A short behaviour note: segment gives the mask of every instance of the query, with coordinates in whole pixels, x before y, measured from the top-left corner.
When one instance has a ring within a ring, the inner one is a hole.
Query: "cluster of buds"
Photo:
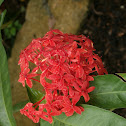
[[[81,106],[77,106],[77,102],[80,100],[80,96],[84,98],[85,102],[88,102],[90,98],[88,93],[92,92],[95,88],[94,86],[90,86],[88,82],[94,80],[93,76],[97,75],[101,75],[107,73],[106,69],[104,67],[101,59],[98,55],[94,53],[95,50],[93,46],[93,42],[90,39],[83,35],[79,35],[65,34],[58,30],[52,30],[48,32],[43,38],[33,39],[31,43],[22,51],[20,55],[19,64],[21,69],[20,76],[18,81],[25,87],[25,83],[32,89],[32,81],[36,81],[40,83],[43,87],[45,91],[45,96],[39,101],[35,103],[27,103],[25,107],[19,111],[25,115],[29,118],[33,120],[33,122],[38,123],[40,118],[42,118],[50,123],[54,122],[52,116],[56,116],[61,114],[63,111],[67,116],[71,116],[75,112],[79,114],[85,109]],[[30,70],[30,64],[35,64],[33,70]],[[40,80],[36,80],[36,76],[39,76]],[[44,99],[47,103],[41,103]]]

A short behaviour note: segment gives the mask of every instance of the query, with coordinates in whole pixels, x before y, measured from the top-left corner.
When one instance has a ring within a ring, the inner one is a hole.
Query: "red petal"
[[[74,107],[74,111],[79,114],[81,114],[81,109],[79,107],[75,106]]]
[[[48,92],[47,94],[46,92],[45,98],[48,104],[49,103],[50,104],[52,102],[53,98],[52,94]]]
[[[23,72],[24,74],[28,74],[30,70],[29,68],[25,68]]]
[[[81,92],[81,88],[79,86],[76,82],[72,82],[74,87],[77,91]]]
[[[32,88],[32,81],[30,79],[26,79],[26,82],[29,87]]]
[[[77,42],[75,40],[72,45],[73,48],[77,48]]]
[[[56,74],[51,74],[51,76],[50,74],[48,78],[51,80],[61,79],[60,78],[60,76]]]
[[[84,81],[82,86],[82,90],[86,90],[89,86],[89,82],[88,81]]]
[[[63,88],[62,86],[62,91],[65,97],[66,96],[68,95],[68,88],[64,86]]]
[[[93,85],[91,88],[90,86],[87,90],[88,93],[92,92],[95,88]]]
[[[50,46],[56,46],[55,42],[53,40],[49,40],[50,44]]]
[[[100,57],[96,54],[94,54],[93,57],[95,59],[99,62],[102,63],[102,61]]]
[[[44,104],[39,104],[39,111],[43,111],[44,107]]]
[[[74,89],[73,91],[72,87],[69,86],[69,93],[70,97],[73,97],[74,95]]]
[[[91,76],[87,76],[87,80],[90,81],[94,81],[94,78]]]
[[[76,82],[80,85],[78,86],[82,86],[83,84],[81,80],[77,79],[76,78]]]
[[[51,72],[55,74],[59,74],[61,71],[60,72],[60,67],[58,66],[52,66],[50,70],[49,68],[50,72]]]
[[[108,74],[107,70],[104,68],[103,69],[103,73]]]
[[[84,71],[82,67],[78,67],[80,68],[77,68],[76,73],[76,75],[74,75],[78,78],[81,78],[83,76],[84,72]]]
[[[48,71],[47,70],[47,69],[43,71],[40,77],[40,82],[41,80],[41,79],[45,78]]]
[[[84,110],[84,108],[80,106],[77,106],[81,109],[82,113]]]
[[[39,67],[35,67],[32,71],[32,73],[36,73],[39,69]]]
[[[55,29],[51,31],[53,31],[53,32],[63,35],[63,34],[60,30],[56,29]]]
[[[67,112],[71,109],[71,107],[67,105],[66,107],[61,110],[61,111],[66,113]]]
[[[56,66],[60,63],[56,62],[54,59],[48,59],[48,61],[51,65]]]
[[[70,59],[71,62],[78,62],[78,59]]]
[[[74,70],[79,66],[75,63],[71,63],[73,64],[70,64],[69,68],[73,70]]]
[[[69,84],[74,78],[74,76],[70,74],[66,74],[65,73],[64,78]]]
[[[25,87],[25,82],[22,82],[22,86]]]
[[[100,74],[99,71],[98,67],[99,66],[95,65],[95,70],[96,70],[98,74]]]
[[[71,102],[68,97],[64,96],[63,98],[65,103],[69,105],[71,105]]]
[[[94,60],[93,57],[89,57],[89,59],[88,60],[90,65],[93,64]]]
[[[65,113],[67,117],[68,116],[72,116],[74,112],[74,110],[72,108],[70,111]]]
[[[69,66],[68,64],[64,63],[63,63],[61,67],[62,71],[65,73],[70,73]]]
[[[23,83],[25,81],[25,77],[21,75],[20,76],[20,77],[18,81],[18,82]]]
[[[85,100],[85,102],[88,102],[90,98],[88,94],[89,93],[83,92],[82,94]]]
[[[74,105],[79,101],[80,97],[79,93],[75,93],[75,94],[72,100],[73,105]]]

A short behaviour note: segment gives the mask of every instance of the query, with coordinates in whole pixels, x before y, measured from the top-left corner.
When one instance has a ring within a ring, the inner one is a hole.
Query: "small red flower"
[[[27,84],[30,88],[32,87],[32,83],[31,79],[34,79],[32,77],[38,76],[39,75],[35,73],[31,73],[29,74],[30,69],[29,68],[25,68],[20,74],[20,76],[18,81],[22,83],[23,87],[25,87],[25,79]]]
[[[40,117],[50,123],[54,122],[52,116],[60,115],[63,111],[67,116],[72,116],[74,112],[80,114],[85,109],[80,106],[77,106],[77,103],[80,99],[80,97],[84,97],[85,102],[88,102],[90,98],[88,94],[96,88],[94,86],[90,87],[89,81],[93,81],[94,80],[93,76],[97,74],[101,75],[103,74],[107,74],[107,72],[103,65],[101,58],[96,54],[94,52],[95,50],[93,46],[93,42],[90,39],[83,35],[78,35],[64,34],[58,30],[50,30],[43,38],[33,39],[31,43],[21,52],[20,57],[18,64],[20,65],[21,71],[18,81],[25,87],[25,80],[27,85],[31,88],[32,86],[32,80],[40,82],[43,87],[45,91],[45,96],[39,101],[34,104],[30,103],[26,104],[24,108],[20,110],[21,114],[28,116],[28,118],[32,119],[35,123],[39,122]],[[35,66],[30,72],[30,65]],[[34,79],[37,75],[41,80]],[[46,104],[41,103],[45,98]]]
[[[79,114],[81,114],[82,111],[85,111],[81,109],[80,106],[76,106],[76,103],[79,101],[80,97],[79,93],[77,93],[72,99],[72,103],[70,100],[67,96],[64,96],[63,100],[64,100],[63,106],[64,108],[63,107],[62,112],[65,112],[66,116],[70,116],[73,115],[74,111]]]

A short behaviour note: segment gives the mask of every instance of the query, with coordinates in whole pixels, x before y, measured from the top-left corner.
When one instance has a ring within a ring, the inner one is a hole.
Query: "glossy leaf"
[[[33,103],[37,103],[36,102],[42,99],[42,96],[43,98],[45,94],[44,94],[39,91],[32,88],[30,88],[27,86],[26,85],[28,96],[29,96],[29,100]],[[44,100],[43,101],[44,103]]]
[[[126,80],[126,73],[117,73],[114,75],[118,75],[118,77],[122,78],[125,82]]]
[[[47,123],[49,122],[43,121],[41,119],[40,126],[125,126],[126,124],[126,119],[112,112],[93,106],[89,105],[84,104],[86,105],[81,105],[84,107],[85,111],[80,115],[76,113],[73,114],[75,115],[68,117],[64,114],[64,113],[59,116],[55,116],[54,118],[55,118],[54,122],[51,124]]]
[[[1,35],[0,33],[0,126],[15,126],[16,124],[13,116],[12,105],[11,93],[10,82],[8,70],[8,67],[6,54],[4,48],[2,44],[2,40]],[[6,11],[4,11],[0,16],[0,29],[6,12]],[[0,3],[1,5],[1,0]]]
[[[111,74],[110,75],[106,75],[96,76],[94,77],[94,81],[90,82],[91,85],[95,86],[95,90],[94,91],[90,93],[90,98],[91,98],[89,102],[90,104],[100,107],[107,109],[111,109],[124,108],[126,107],[126,81],[125,83],[122,79],[115,75]],[[126,77],[126,74],[125,75]]]

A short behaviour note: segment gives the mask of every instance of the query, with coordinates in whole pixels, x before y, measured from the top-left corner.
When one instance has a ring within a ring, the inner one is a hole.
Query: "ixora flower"
[[[90,86],[88,82],[94,80],[93,76],[97,75],[107,74],[107,72],[103,65],[102,61],[98,55],[94,53],[95,50],[93,46],[93,42],[88,38],[83,35],[79,35],[65,34],[58,30],[52,30],[48,32],[43,38],[33,39],[29,46],[28,46],[21,52],[19,62],[20,67],[21,71],[19,77],[19,81],[24,87],[26,83],[31,89],[32,85],[32,81],[38,81],[43,87],[45,91],[45,96],[39,101],[34,104],[32,103],[27,103],[25,107],[19,111],[23,114],[29,118],[33,120],[33,122],[38,123],[40,118],[45,120],[50,123],[54,122],[52,116],[56,116],[61,114],[63,111],[67,116],[71,116],[75,112],[79,114],[85,109],[80,106],[77,106],[77,103],[82,96],[87,103],[90,99],[88,93],[92,92],[95,88],[94,86]],[[31,63],[34,67],[31,71],[30,68]],[[36,80],[36,76],[39,76],[40,80]],[[44,99],[46,102],[44,105],[42,102]]]

